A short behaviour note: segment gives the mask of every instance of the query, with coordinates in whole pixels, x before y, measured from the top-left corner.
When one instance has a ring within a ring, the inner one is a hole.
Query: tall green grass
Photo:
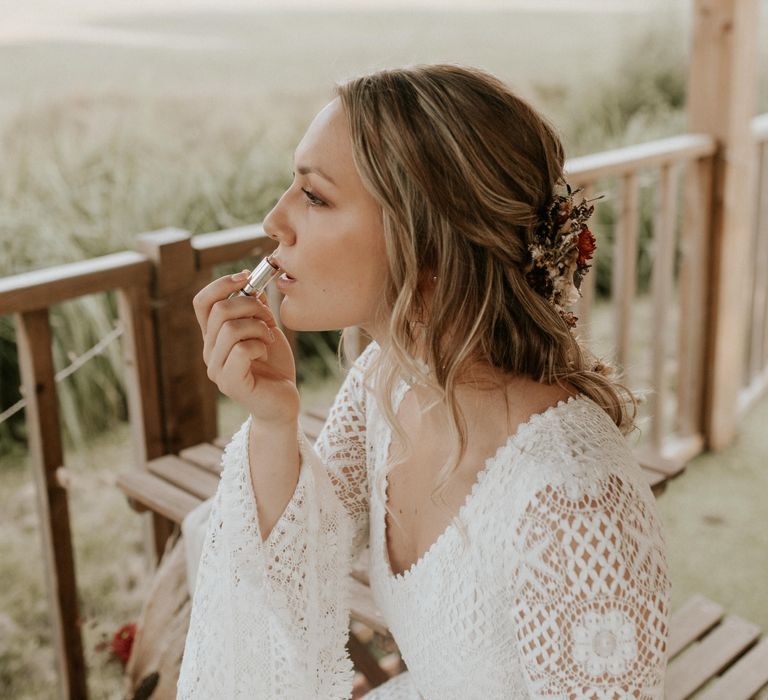
[[[0,235],[5,253],[0,260],[0,276],[134,248],[137,233],[173,226],[198,234],[260,221],[290,181],[291,153],[301,133],[303,115],[284,115],[265,124],[263,111],[254,101],[221,105],[213,111],[204,100],[170,98],[150,103],[128,97],[62,100],[38,111],[21,113],[1,134],[5,165],[0,173],[0,198],[4,210],[0,220]],[[63,431],[68,444],[78,445],[127,416],[121,377],[122,365],[120,343],[114,343],[59,384]],[[117,315],[115,295],[108,292],[51,306],[55,365],[59,370],[96,343],[114,327]],[[0,316],[0,411],[18,401],[19,375],[12,318]],[[322,371],[333,351],[322,337],[301,338],[301,351],[312,357],[300,365],[302,373]],[[0,454],[7,453],[13,443],[25,437],[22,411],[0,427]],[[235,261],[214,271],[221,275],[250,261]]]
[[[173,226],[198,234],[260,221],[289,182],[291,153],[313,113],[305,107],[315,101],[310,93],[268,107],[254,97],[212,99],[205,96],[172,95],[151,98],[126,91],[120,94],[93,96],[77,94],[23,110],[1,128],[0,145],[5,158],[0,173],[0,276],[133,248],[137,233]],[[687,49],[681,27],[666,16],[639,33],[629,33],[623,56],[614,69],[587,80],[579,76],[578,67],[567,66],[562,73],[532,84],[536,103],[559,127],[570,157],[683,132]],[[76,446],[126,417],[119,343],[115,344],[59,384],[64,440]],[[105,294],[51,306],[56,368],[60,369],[107,334],[116,322],[116,306],[113,294]],[[299,382],[311,375],[333,373],[338,333],[304,333],[299,335]],[[0,317],[0,412],[20,399],[14,328],[10,317]],[[598,204],[596,218],[601,240],[596,272],[598,292],[604,296],[609,290],[613,223],[616,217],[615,194],[606,182],[607,197]],[[638,266],[640,291],[649,279],[653,181],[647,180],[641,194],[640,248]],[[0,426],[0,456],[25,440],[24,416],[21,411]],[[214,271],[221,275],[253,261],[235,261]]]
[[[267,111],[257,99],[233,99],[213,105],[207,99],[177,96],[149,100],[124,94],[107,97],[75,96],[23,112],[5,126],[0,137],[5,164],[0,173],[0,237],[4,254],[0,259],[0,274],[5,275],[133,248],[135,234],[172,225],[198,234],[260,221],[288,184],[291,154],[311,114]],[[616,71],[577,89],[565,79],[537,86],[538,101],[559,127],[571,156],[682,132],[685,78],[682,42],[668,41],[659,27],[654,32],[634,38]],[[125,397],[120,379],[121,363],[119,344],[115,344],[59,384],[64,437],[68,444],[78,445],[126,417]],[[51,309],[56,367],[60,369],[111,331],[117,315],[112,293],[55,305]],[[14,330],[9,316],[0,318],[0,411],[20,399]],[[332,372],[337,334],[300,334],[300,382],[309,374]],[[615,218],[614,203],[610,197],[597,207],[598,228],[607,234],[597,268],[598,291],[605,294],[609,287],[612,224]],[[653,202],[643,197],[639,269],[641,287],[650,270],[649,244]],[[22,412],[0,426],[0,455],[25,438]],[[222,275],[246,260],[216,271]]]

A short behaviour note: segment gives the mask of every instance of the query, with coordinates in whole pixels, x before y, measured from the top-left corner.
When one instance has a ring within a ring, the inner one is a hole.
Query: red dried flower
[[[587,226],[583,225],[579,233],[578,240],[578,259],[577,264],[580,266],[585,265],[591,259],[596,248],[596,240],[594,236]]]
[[[127,623],[120,627],[113,637],[111,644],[111,652],[116,657],[125,665],[129,659],[136,632],[136,623]]]

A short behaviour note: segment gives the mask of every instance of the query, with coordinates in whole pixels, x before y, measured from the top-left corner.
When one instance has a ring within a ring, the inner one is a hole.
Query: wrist
[[[267,434],[297,432],[299,423],[298,415],[289,417],[266,417],[250,413],[251,423],[251,431]]]

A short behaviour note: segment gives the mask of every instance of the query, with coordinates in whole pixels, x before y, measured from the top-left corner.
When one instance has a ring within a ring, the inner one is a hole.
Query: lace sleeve
[[[520,550],[508,603],[517,633],[518,651],[531,697],[628,698],[663,698],[663,681],[666,670],[670,587],[664,551],[663,536],[652,498],[638,492],[636,484],[615,473],[572,476],[560,484],[541,487],[528,503],[513,536]]]
[[[369,532],[369,503],[367,470],[365,393],[362,383],[362,374],[377,346],[372,342],[363,352],[349,371],[336,396],[325,423],[313,446],[306,439],[302,430],[298,432],[303,464],[306,460],[312,460],[326,473],[338,500],[343,506],[353,528],[352,557],[356,557],[368,542]],[[271,532],[266,542],[270,549],[277,550],[291,540],[291,532],[301,520],[307,484],[300,480],[293,498]]]
[[[323,430],[313,447],[299,428],[298,438],[301,457],[299,479],[290,502],[265,541],[261,537],[248,461],[249,417],[225,449],[221,481],[213,499],[195,581],[190,622],[178,684],[178,698],[238,697],[269,700],[284,698],[318,698],[332,700],[351,697],[354,670],[346,649],[349,620],[348,579],[355,547],[367,543],[368,515],[364,394],[361,381],[362,368],[374,350],[368,347],[344,380]]]

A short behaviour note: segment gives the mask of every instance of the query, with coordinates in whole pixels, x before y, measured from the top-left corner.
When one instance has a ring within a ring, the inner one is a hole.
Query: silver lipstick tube
[[[232,293],[227,297],[230,299],[236,296],[252,296],[257,297],[263,292],[266,287],[281,271],[267,256],[263,259],[251,273],[244,287],[238,291]]]

